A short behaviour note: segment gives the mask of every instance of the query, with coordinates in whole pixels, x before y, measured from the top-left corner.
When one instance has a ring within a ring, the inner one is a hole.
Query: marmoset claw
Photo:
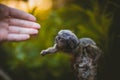
[[[45,50],[43,50],[39,53],[43,56],[47,54],[47,51]]]

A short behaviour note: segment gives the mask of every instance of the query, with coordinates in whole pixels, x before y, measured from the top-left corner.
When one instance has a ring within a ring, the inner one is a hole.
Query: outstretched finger
[[[37,34],[38,32],[38,30],[37,29],[29,28],[25,28],[17,26],[9,26],[8,30],[9,28],[9,33],[13,33],[22,34]]]
[[[14,26],[19,26],[29,28],[34,28],[39,29],[40,27],[41,26],[37,23],[25,20],[18,19],[14,18],[10,18],[9,21],[9,25]]]
[[[13,8],[10,8],[9,12],[10,10],[10,16],[13,17],[23,19],[32,21],[36,21],[36,18],[32,15],[23,11]]]
[[[8,34],[7,39],[9,41],[21,41],[29,39],[31,37],[27,34]]]

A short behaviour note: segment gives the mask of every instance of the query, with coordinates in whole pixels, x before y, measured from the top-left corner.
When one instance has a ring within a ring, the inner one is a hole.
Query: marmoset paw
[[[47,51],[45,50],[43,50],[39,53],[43,56],[47,54]]]

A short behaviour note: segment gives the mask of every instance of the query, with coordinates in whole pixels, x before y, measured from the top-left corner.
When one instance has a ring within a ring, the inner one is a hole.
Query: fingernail
[[[38,32],[38,30],[33,30],[33,34],[37,34]]]
[[[36,28],[40,29],[39,28],[41,27],[40,24],[36,23]]]
[[[36,21],[36,19],[33,15],[33,20]]]
[[[30,38],[30,35],[26,35],[25,38],[28,38],[26,39]]]
[[[30,20],[35,21],[36,21],[36,17],[31,14],[30,15]]]

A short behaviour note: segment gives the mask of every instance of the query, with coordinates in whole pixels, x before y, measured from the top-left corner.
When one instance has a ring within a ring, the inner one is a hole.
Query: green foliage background
[[[74,79],[70,64],[70,57],[69,55],[60,53],[56,54],[48,55],[44,57],[39,54],[41,50],[45,49],[53,45],[54,43],[54,39],[58,31],[62,29],[68,29],[73,31],[78,37],[79,38],[84,37],[88,37],[92,38],[103,51],[103,52],[107,52],[109,44],[109,31],[112,20],[112,16],[109,14],[104,11],[106,10],[102,10],[100,5],[99,5],[97,1],[90,0],[90,1],[83,3],[79,4],[79,5],[76,3],[72,3],[61,8],[48,10],[49,11],[43,12],[46,13],[41,16],[41,12],[36,9],[29,12],[35,16],[36,16],[37,20],[37,22],[41,24],[41,28],[39,32],[39,35],[33,36],[30,40],[22,42],[6,42],[2,44],[1,49],[1,60],[3,61],[0,61],[3,66],[3,69],[5,69],[13,80],[74,80]],[[88,3],[88,7],[84,7],[83,4],[85,4]],[[44,20],[42,16],[46,17]]]

